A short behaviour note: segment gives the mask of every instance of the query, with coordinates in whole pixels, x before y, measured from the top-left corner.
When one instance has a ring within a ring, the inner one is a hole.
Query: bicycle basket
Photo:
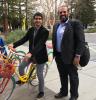
[[[4,77],[5,78],[9,78],[14,74],[15,70],[15,68],[13,64],[7,63],[9,64],[5,64],[2,68],[2,65],[0,65],[0,76]]]

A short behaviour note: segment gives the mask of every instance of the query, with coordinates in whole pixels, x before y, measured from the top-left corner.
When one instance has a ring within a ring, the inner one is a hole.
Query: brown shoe
[[[54,96],[56,99],[62,98],[68,96],[63,94],[63,93],[60,92],[58,93]]]
[[[44,92],[39,92],[38,96],[37,94],[37,99],[39,99],[43,97],[44,96]]]

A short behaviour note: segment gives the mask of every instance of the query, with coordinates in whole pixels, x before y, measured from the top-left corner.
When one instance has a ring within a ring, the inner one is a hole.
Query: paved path
[[[81,70],[79,70],[80,83],[79,90],[79,94],[80,96],[78,100],[96,100],[96,63],[92,62],[91,62],[87,65],[89,66],[87,66]],[[40,100],[57,100],[54,98],[54,94],[58,92],[60,87],[60,85],[58,73],[57,71],[55,62],[53,62],[49,69],[49,71],[45,80],[45,97],[42,99]],[[38,92],[38,87],[33,87],[29,86],[29,88],[27,84],[24,85],[20,87],[21,86],[17,86],[12,96],[11,100],[35,100],[35,98]],[[68,100],[69,96],[67,98],[59,99],[62,100]]]

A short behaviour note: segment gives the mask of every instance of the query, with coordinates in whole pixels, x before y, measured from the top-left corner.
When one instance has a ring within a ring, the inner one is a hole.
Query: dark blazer
[[[82,55],[84,48],[85,38],[84,34],[83,27],[80,23],[79,21],[73,21],[69,20],[67,24],[66,25],[66,26],[63,37],[61,43],[61,50],[62,58],[65,64],[71,64],[73,61],[73,57],[74,59],[75,54]],[[53,54],[54,58],[56,55],[56,51],[57,53],[56,48],[56,41],[57,43],[56,38],[57,34],[56,36],[57,29],[60,23],[58,23],[54,25],[53,30],[52,42],[53,44]]]
[[[31,27],[28,31],[26,35],[21,39],[13,44],[15,49],[16,47],[21,45],[27,41],[29,41],[29,52],[32,53],[32,54],[35,58],[36,62],[39,64],[45,63],[48,59],[46,47],[46,44],[45,44],[48,38],[49,33],[47,29],[42,26],[41,26],[37,32],[36,36],[34,38],[34,29],[35,31],[34,27]],[[34,42],[34,48],[32,48],[33,44],[33,40]]]

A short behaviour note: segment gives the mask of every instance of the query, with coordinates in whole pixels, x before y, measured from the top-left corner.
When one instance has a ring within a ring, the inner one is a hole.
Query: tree
[[[42,8],[45,15],[45,20],[46,18],[45,25],[46,26],[50,27],[50,20],[54,20],[54,17],[55,13],[54,15],[55,9],[54,11],[55,4],[54,6],[55,0],[40,0],[40,3]]]
[[[75,7],[75,17],[80,20],[81,20],[83,24],[85,27],[86,29],[87,27],[87,25],[94,22],[95,20],[95,16],[96,18],[95,13],[94,4],[94,0],[78,0]]]
[[[2,14],[3,20],[4,33],[8,33],[8,19],[7,6],[7,2],[8,1],[4,0],[2,2],[3,10],[2,8],[3,12]]]
[[[9,28],[12,29],[10,28],[11,26],[12,28],[13,29],[14,29],[22,27],[21,26],[21,20],[23,15],[21,13],[21,4],[20,6],[21,0],[9,0],[7,1],[8,5],[8,18],[9,26],[10,26]]]

